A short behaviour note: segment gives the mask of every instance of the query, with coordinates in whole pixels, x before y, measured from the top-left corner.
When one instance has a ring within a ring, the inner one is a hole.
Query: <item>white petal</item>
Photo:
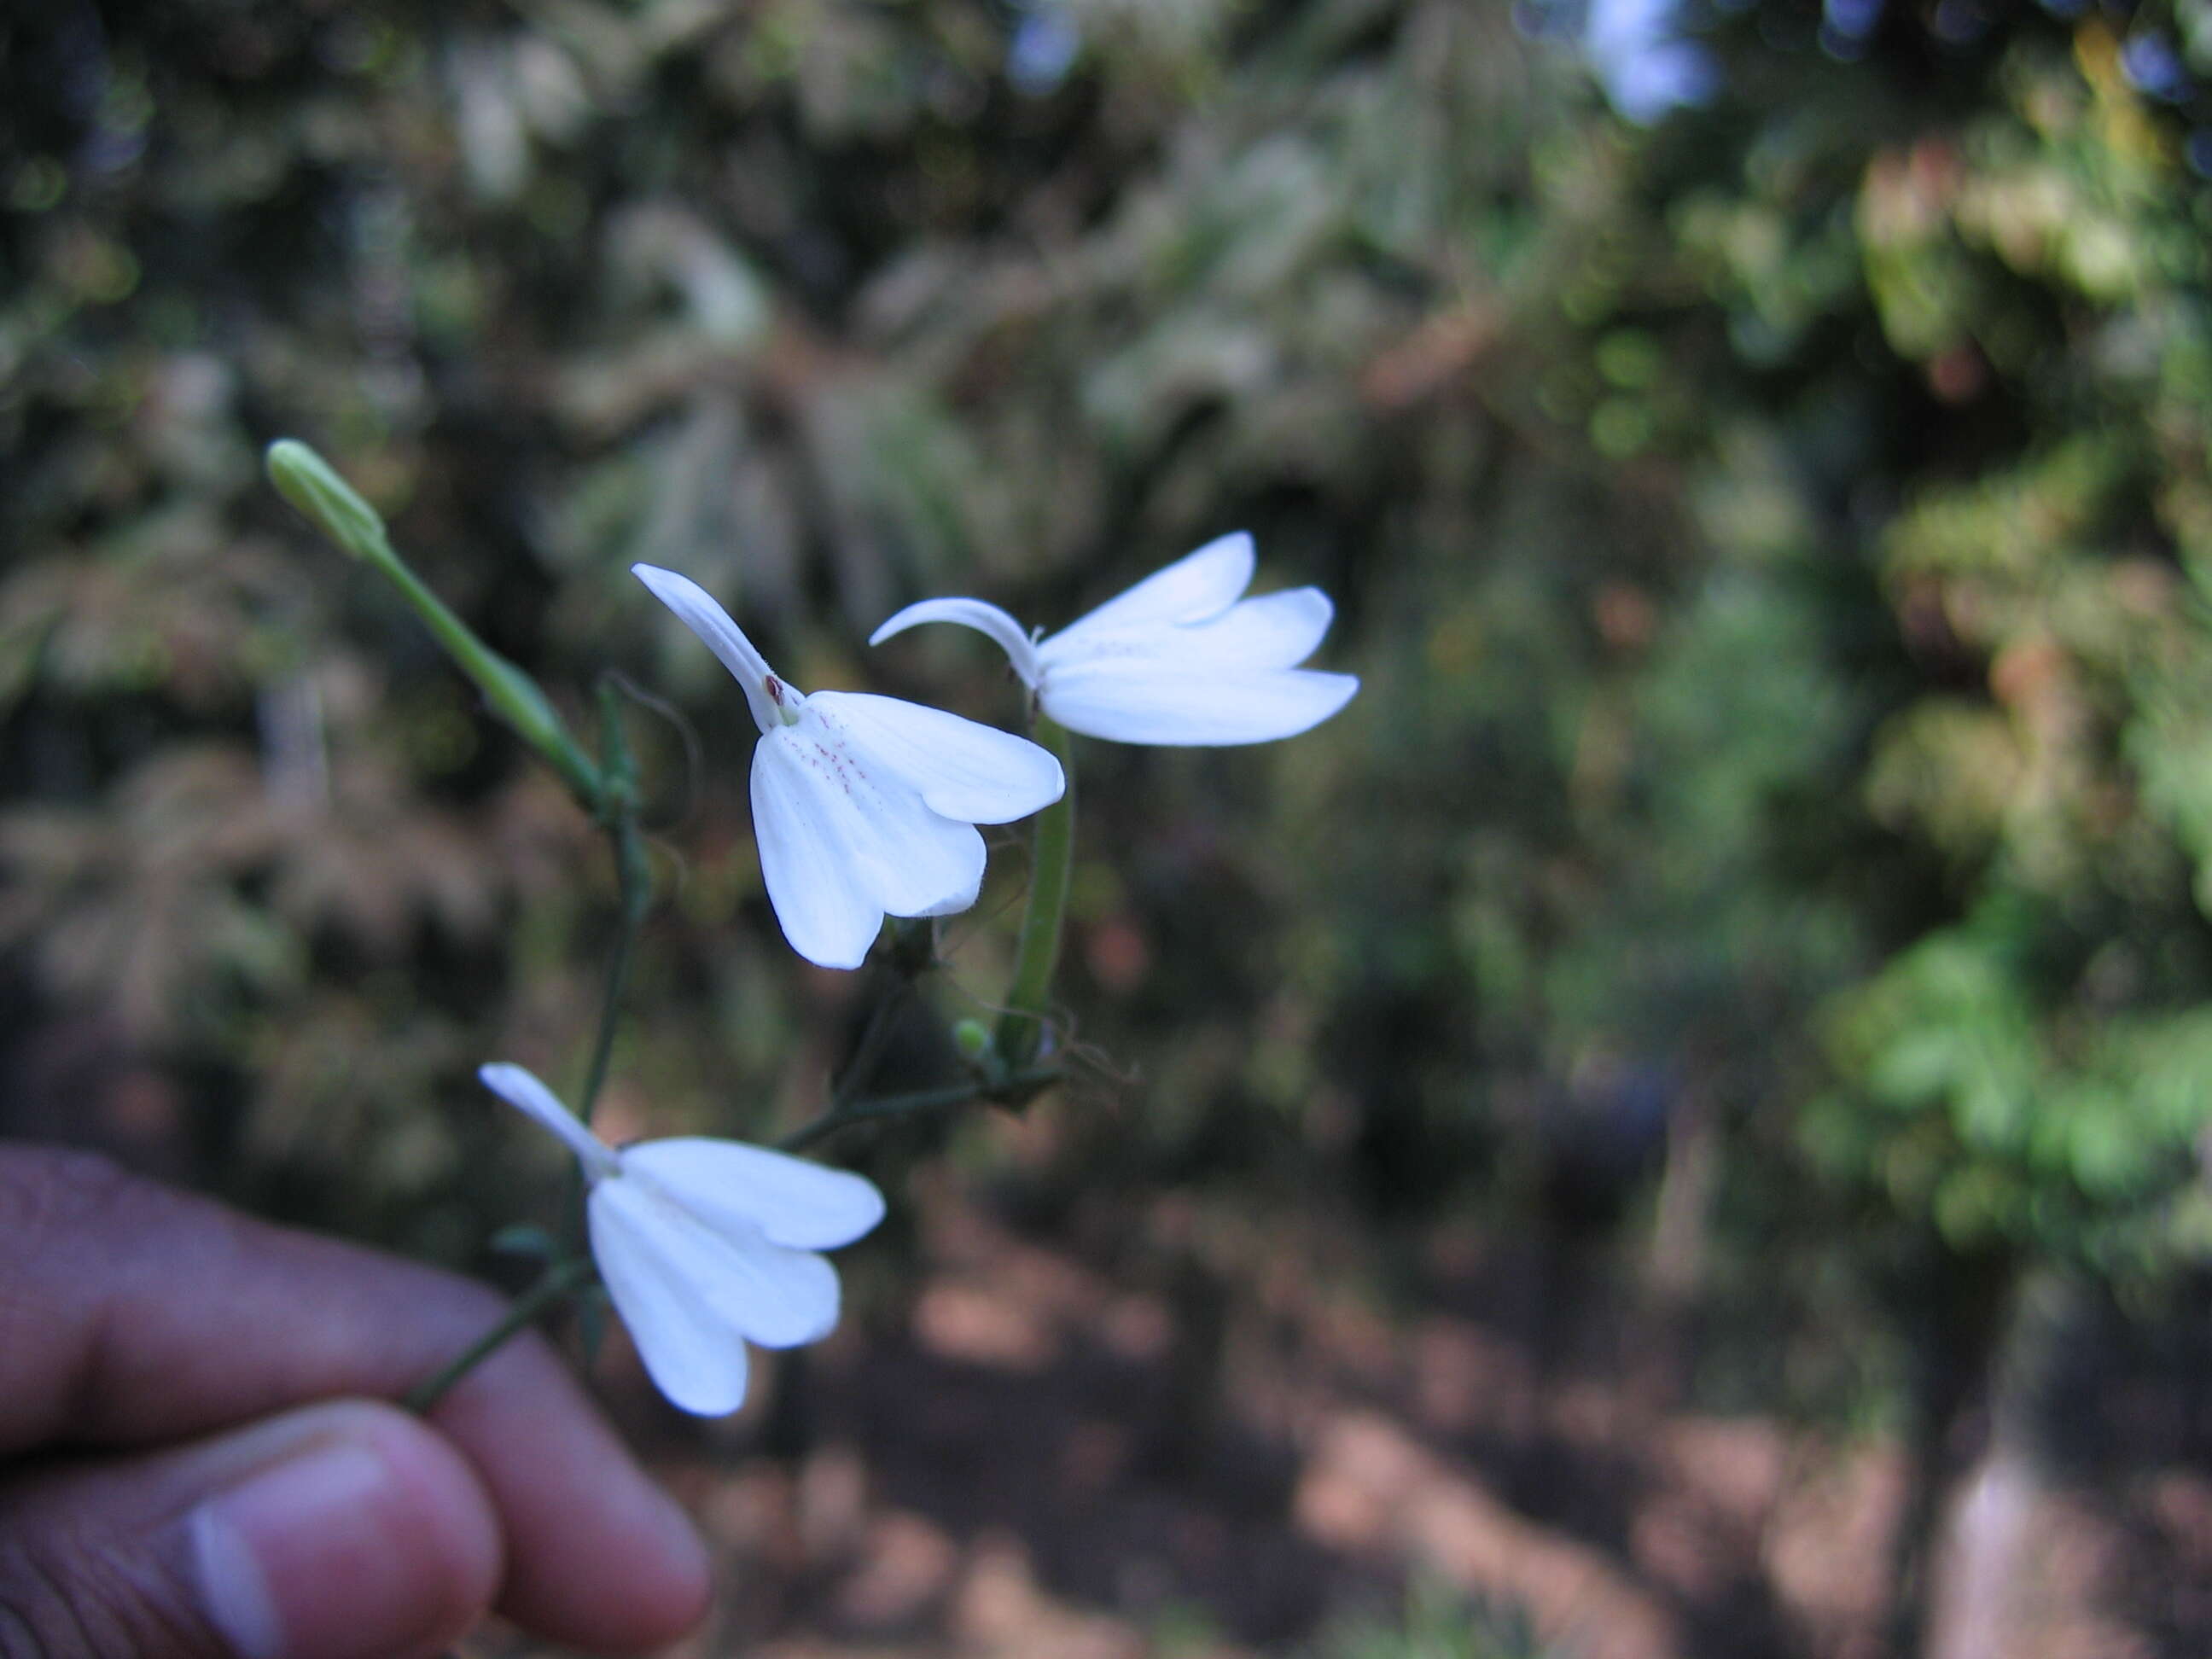
[[[595,1185],[586,1206],[592,1254],[606,1288],[657,1388],[679,1408],[702,1415],[720,1415],[735,1410],[744,1400],[749,1368],[742,1334],[720,1314],[706,1286],[680,1246],[672,1254],[629,1183],[617,1177]]]
[[[639,562],[631,571],[711,649],[741,685],[758,728],[765,734],[782,724],[764,687],[773,675],[764,658],[744,635],[725,609],[696,582],[680,574]]]
[[[858,968],[880,931],[884,913],[844,849],[844,837],[810,770],[800,764],[791,749],[769,734],[757,747],[750,772],[750,795],[755,832],[767,892],[786,939],[800,955],[824,968]]]
[[[1194,624],[1155,623],[1084,633],[1071,644],[1066,633],[1045,642],[1039,653],[1044,684],[1081,667],[1102,662],[1142,659],[1170,674],[1204,674],[1291,668],[1309,657],[1319,645],[1333,619],[1334,605],[1318,588],[1304,587],[1238,602],[1216,618]]]
[[[1186,645],[1191,666],[1199,672],[1211,666],[1287,669],[1304,661],[1319,646],[1333,621],[1334,605],[1320,589],[1308,586],[1242,601],[1215,621],[1193,627],[1177,627],[1170,637]]]
[[[952,913],[973,904],[984,871],[985,847],[973,826],[932,811],[917,791],[866,749],[851,744],[810,698],[800,722],[763,737],[755,753],[751,799],[766,886],[787,937],[799,953],[826,967],[857,967],[887,914],[906,916]]]
[[[583,1162],[586,1173],[595,1178],[612,1172],[616,1161],[615,1152],[590,1131],[539,1079],[522,1066],[504,1061],[480,1066],[478,1078],[488,1087],[563,1141]]]
[[[874,1185],[860,1176],[768,1149],[722,1139],[679,1136],[641,1143],[625,1148],[621,1156],[624,1170],[641,1170],[710,1225],[745,1223],[757,1226],[773,1244],[819,1251],[850,1243],[874,1228],[885,1214],[884,1199]]]
[[[977,874],[974,885],[946,893],[942,897],[908,908],[887,909],[887,915],[911,917],[931,917],[961,914],[973,906],[980,891],[981,872],[988,854],[981,836],[970,824],[958,823],[952,826],[962,834],[947,837],[957,841],[963,852],[970,844],[965,838],[971,836]]]
[[[1059,799],[1066,786],[1060,763],[1046,750],[1024,738],[944,711],[896,699],[862,693],[823,692],[808,698],[808,708],[914,788],[931,811],[963,822],[1000,823],[1025,817]]]
[[[869,637],[872,647],[917,624],[936,622],[953,623],[984,633],[1005,649],[1018,676],[1027,684],[1034,688],[1039,673],[1036,648],[1015,617],[1000,608],[976,599],[955,598],[924,601],[908,606],[887,620]]]
[[[587,1205],[595,1259],[651,1368],[651,1341],[680,1354],[690,1352],[684,1339],[639,1327],[608,1264],[608,1244],[630,1283],[646,1285],[648,1327],[655,1311],[681,1312],[768,1347],[790,1347],[818,1340],[834,1328],[839,1311],[839,1284],[834,1267],[820,1255],[775,1244],[749,1220],[715,1224],[698,1217],[645,1171],[626,1173],[595,1187]]]
[[[1044,647],[1145,623],[1191,623],[1205,621],[1224,611],[1250,584],[1256,560],[1250,535],[1239,532],[1216,539],[1141,581],[1044,642]]]
[[[1302,732],[1336,713],[1359,688],[1357,677],[1294,669],[1213,676],[1175,674],[1144,660],[1107,660],[1050,672],[1040,700],[1046,712],[1069,730],[1115,741],[1172,746],[1225,745],[1271,740]]]
[[[843,859],[863,891],[884,913],[902,916],[948,914],[972,905],[984,871],[985,849],[971,823],[935,811],[909,778],[848,729],[843,715],[854,694],[830,694],[828,704],[809,697],[799,722],[763,740],[762,748],[779,752],[778,769],[793,770],[816,805],[816,814],[840,839]],[[962,721],[976,732],[1000,738],[1005,735]]]

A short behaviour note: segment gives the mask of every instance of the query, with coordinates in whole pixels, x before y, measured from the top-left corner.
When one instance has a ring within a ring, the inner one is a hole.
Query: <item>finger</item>
[[[353,1395],[396,1399],[481,1334],[504,1305],[485,1288],[446,1273],[239,1216],[209,1201],[131,1178],[100,1159],[38,1148],[0,1147],[0,1453],[64,1441],[107,1446],[144,1445],[227,1428],[305,1402]],[[641,1474],[549,1347],[532,1336],[510,1342],[444,1399],[431,1419],[475,1467],[498,1512],[508,1547],[501,1610],[555,1639],[597,1647],[646,1647],[674,1638],[703,1617],[710,1587],[705,1554],[683,1512]]]
[[[174,1659],[229,1654],[241,1659],[407,1659],[439,1653],[485,1614],[501,1579],[501,1536],[491,1499],[466,1461],[436,1431],[390,1407],[356,1401],[310,1407],[183,1448],[59,1467],[0,1489],[0,1607],[30,1651]]]

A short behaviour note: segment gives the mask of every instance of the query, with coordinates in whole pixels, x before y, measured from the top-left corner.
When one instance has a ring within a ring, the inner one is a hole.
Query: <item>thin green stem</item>
[[[559,775],[585,810],[598,816],[606,805],[600,774],[574,741],[537,682],[521,668],[490,648],[421,580],[392,545],[380,515],[313,449],[295,439],[271,443],[264,457],[268,477],[285,498],[349,554],[374,567],[396,588],[459,669],[477,685],[494,714],[518,733]]]
[[[451,1389],[514,1335],[537,1321],[545,1312],[596,1278],[596,1270],[588,1257],[571,1257],[551,1265],[538,1282],[514,1302],[504,1316],[438,1372],[407,1393],[402,1403],[416,1414],[427,1414]]]
[[[573,739],[537,682],[515,664],[487,647],[387,545],[382,557],[371,560],[394,586],[457,665],[477,685],[493,713],[528,743],[562,779],[586,811],[598,812],[604,804],[603,784],[596,769]]]
[[[1009,1073],[1029,1066],[1041,1051],[1054,976],[1057,966],[1073,866],[1075,787],[1071,741],[1066,730],[1040,712],[1032,736],[1059,760],[1066,785],[1060,799],[1038,813],[1034,823],[1031,883],[1018,945],[1016,966],[994,1040],[1000,1062]]]
[[[651,899],[649,882],[641,894],[624,874],[622,913],[610,956],[603,990],[598,1027],[586,1079],[576,1103],[577,1115],[588,1126],[609,1070],[636,941],[646,906]],[[639,838],[635,821],[626,815],[610,831],[617,842],[617,866],[626,870],[629,861],[623,854],[622,842]]]
[[[1020,1071],[995,1082],[981,1080],[861,1101],[836,1107],[783,1137],[777,1144],[778,1149],[788,1152],[798,1152],[848,1127],[960,1106],[981,1098],[1021,1101],[1061,1077],[1056,1066],[1036,1066]]]
[[[830,1106],[834,1111],[850,1104],[854,1094],[868,1081],[894,1024],[893,1010],[896,1000],[905,993],[906,981],[900,980],[872,1002],[860,1038],[831,1091]]]
[[[602,680],[599,688],[602,728],[601,768],[606,806],[603,820],[612,849],[619,890],[619,913],[603,990],[598,1027],[586,1079],[575,1106],[579,1117],[588,1125],[608,1073],[636,940],[653,902],[653,886],[649,858],[636,815],[635,769],[623,723],[620,691],[611,680]]]

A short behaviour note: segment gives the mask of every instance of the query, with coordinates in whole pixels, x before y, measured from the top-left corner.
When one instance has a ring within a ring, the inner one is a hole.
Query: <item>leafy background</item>
[[[1496,1653],[2198,1653],[2212,1633],[2212,1413],[2201,1387],[2212,978],[2212,7],[2173,3],[1528,5],[1460,0],[483,0],[460,5],[69,1],[0,27],[0,1070],[10,1133],[83,1140],[271,1212],[495,1274],[489,1231],[556,1204],[561,1173],[469,1081],[486,1055],[580,1069],[613,888],[592,830],[493,726],[392,598],[291,519],[259,477],[265,441],[304,435],[376,500],[422,573],[578,717],[609,665],[672,699],[696,738],[640,720],[670,901],[649,925],[608,1111],[616,1128],[767,1133],[812,1111],[868,988],[794,962],[762,896],[741,782],[751,730],[724,675],[626,574],[638,558],[681,567],[721,595],[800,685],[870,685],[1007,720],[1013,698],[983,647],[941,629],[866,651],[872,624],[916,596],[974,592],[1052,626],[1224,529],[1256,534],[1265,585],[1322,584],[1340,605],[1323,661],[1366,682],[1343,716],[1294,743],[1208,754],[1083,745],[1076,910],[1061,991],[1085,1058],[1079,1083],[1018,1118],[984,1115],[846,1148],[901,1194],[899,1225],[848,1258],[854,1316],[728,1428],[658,1414],[614,1352],[605,1387],[730,1558],[732,1588],[703,1652]],[[1002,984],[1023,859],[1010,837],[896,1060],[914,1072]],[[2027,1538],[1939,1533],[1948,1493],[2026,1470]],[[1995,1560],[2009,1590],[1961,1638],[1943,1561]]]

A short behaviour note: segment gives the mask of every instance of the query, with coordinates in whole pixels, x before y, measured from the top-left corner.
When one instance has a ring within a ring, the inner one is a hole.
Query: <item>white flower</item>
[[[708,645],[739,682],[762,734],[752,760],[750,797],[767,891],[787,939],[803,957],[828,968],[859,967],[886,916],[951,915],[974,904],[985,867],[985,847],[975,824],[1012,822],[1059,799],[1066,786],[1060,765],[1046,750],[1019,738],[948,713],[884,696],[828,691],[803,696],[776,677],[726,611],[696,584],[673,572],[640,563],[633,572]]]
[[[742,1404],[747,1384],[746,1341],[773,1349],[799,1346],[825,1337],[837,1322],[840,1291],[836,1270],[817,1252],[851,1243],[872,1229],[886,1212],[882,1195],[866,1179],[769,1150],[726,1139],[690,1137],[651,1140],[617,1150],[598,1138],[530,1072],[511,1063],[482,1066],[480,1080],[566,1143],[580,1158],[588,1186],[586,1214],[591,1248],[602,1279],[656,1386],[679,1408],[701,1415],[725,1415]]]
[[[1224,745],[1275,739],[1304,732],[1337,712],[1358,689],[1357,677],[1297,668],[1317,647],[1333,619],[1333,605],[1319,590],[1310,586],[1243,600],[1255,563],[1251,538],[1240,532],[1218,538],[1145,580],[1048,639],[1025,633],[1014,617],[998,607],[969,598],[928,600],[908,606],[885,622],[870,638],[872,646],[921,622],[954,622],[975,629],[999,642],[1047,715],[1070,731],[1117,741],[1161,745]]]

